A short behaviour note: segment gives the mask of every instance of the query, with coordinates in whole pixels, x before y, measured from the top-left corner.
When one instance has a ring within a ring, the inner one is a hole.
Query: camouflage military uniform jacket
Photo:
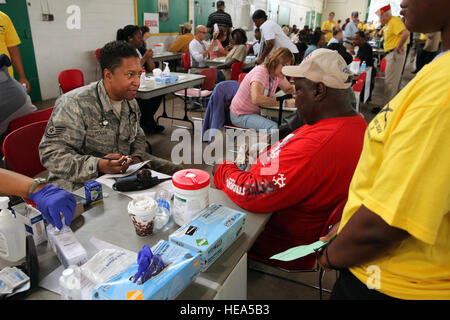
[[[119,119],[114,112],[111,101],[107,94],[102,80],[98,84],[98,96],[103,106],[103,116],[97,97],[97,82],[71,91],[59,98],[56,102],[54,110],[48,124],[44,135],[39,146],[39,151],[42,164],[50,171],[49,182],[67,190],[72,191],[82,187],[85,182],[95,180],[100,174],[98,170],[98,161],[103,156],[113,153],[140,157],[143,161],[154,158],[146,152],[146,137],[139,124],[140,112],[136,100],[123,101]]]

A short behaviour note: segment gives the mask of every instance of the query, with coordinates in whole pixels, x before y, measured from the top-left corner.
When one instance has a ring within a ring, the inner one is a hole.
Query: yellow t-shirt
[[[406,231],[411,235],[382,256],[362,265],[349,269],[362,283],[373,285],[379,280],[378,291],[390,296],[402,299],[449,299],[450,293],[450,125],[450,51],[423,68],[396,97],[385,106],[370,123],[367,128],[362,153],[350,185],[348,202],[345,206],[338,234],[362,204],[379,216],[389,225]]]
[[[326,29],[329,30],[331,30],[331,32],[326,33],[325,36],[326,42],[330,41],[333,35],[333,28],[336,27],[336,22],[332,21],[331,23],[329,20],[326,20],[322,25],[321,29],[322,31]]]
[[[21,43],[13,24],[8,15],[0,11],[0,54],[6,54],[10,59],[10,55],[7,47],[17,46]],[[13,76],[13,69],[11,65],[8,70],[12,78]]]
[[[189,50],[189,43],[194,39],[194,35],[191,33],[187,33],[177,37],[170,47],[169,46],[168,51],[173,52],[188,52]]]
[[[402,31],[406,28],[404,24],[401,19],[401,18],[394,16],[393,16],[385,26],[383,36],[384,34],[384,51],[387,52],[392,50],[396,48],[398,45],[400,41],[402,35]],[[405,40],[405,48],[406,46],[407,40],[406,42]]]

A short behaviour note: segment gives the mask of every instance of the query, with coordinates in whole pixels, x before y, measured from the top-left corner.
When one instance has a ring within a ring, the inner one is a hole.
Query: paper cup
[[[156,69],[153,69],[153,76],[156,78],[160,77],[162,73],[162,70],[158,68],[154,68]]]
[[[152,234],[154,226],[156,213],[158,205],[156,201],[152,197],[146,196],[139,196],[129,202],[128,207],[128,212],[131,220],[135,228],[136,234],[143,237],[147,236]]]

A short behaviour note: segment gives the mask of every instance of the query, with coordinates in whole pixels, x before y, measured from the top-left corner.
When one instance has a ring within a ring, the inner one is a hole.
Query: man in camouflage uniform
[[[169,161],[153,156],[146,152],[146,137],[139,124],[140,112],[135,97],[140,84],[140,67],[139,60],[136,50],[124,42],[113,41],[105,45],[100,52],[100,62],[103,73],[103,79],[98,82],[73,90],[58,99],[39,147],[41,162],[50,171],[49,182],[67,190],[72,191],[82,187],[85,182],[94,180],[99,176],[106,173],[118,173],[125,172],[130,164],[151,159],[151,168],[159,172],[171,175],[175,172],[182,169],[181,165],[176,165]],[[102,157],[113,158],[117,160],[102,159]]]

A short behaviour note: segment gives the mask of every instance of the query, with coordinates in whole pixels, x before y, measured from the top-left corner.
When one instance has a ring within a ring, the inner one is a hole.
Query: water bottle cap
[[[67,277],[71,276],[74,272],[75,271],[71,268],[69,268],[65,269],[62,273],[63,277]]]

